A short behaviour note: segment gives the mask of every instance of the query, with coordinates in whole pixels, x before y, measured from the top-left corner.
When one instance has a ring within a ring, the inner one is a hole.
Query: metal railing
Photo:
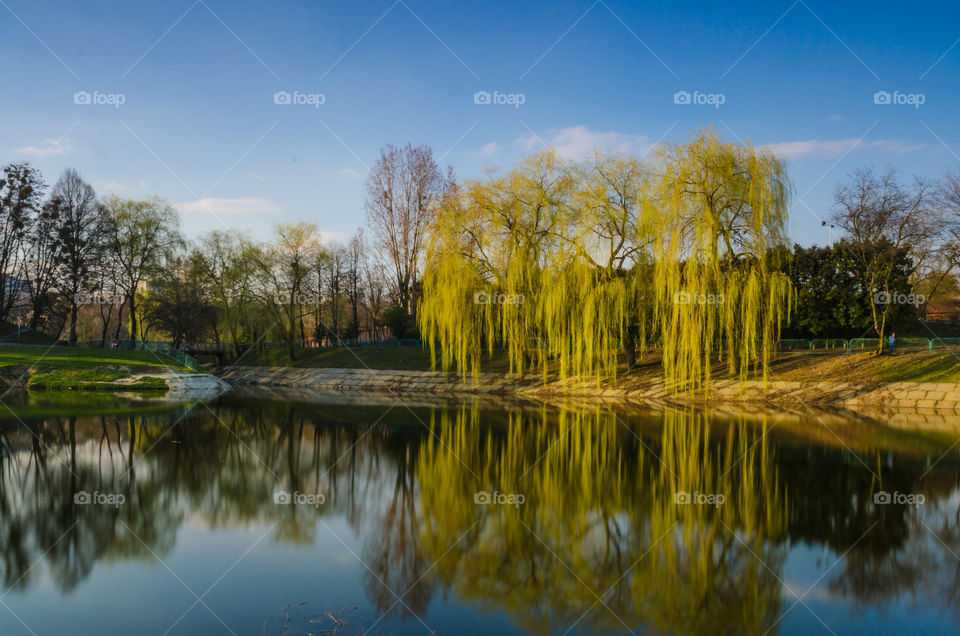
[[[90,340],[79,342],[78,346],[90,348],[94,347],[113,348],[124,350],[141,350],[159,353],[178,362],[192,371],[196,372],[200,370],[198,361],[167,342],[154,341],[132,340],[114,340]]]
[[[234,353],[248,350],[252,345],[245,343],[182,343],[178,349],[168,342],[120,340],[116,342],[120,349],[128,349],[155,351],[173,359],[194,371],[200,368],[200,364],[183,350],[199,353]],[[823,339],[782,339],[776,342],[775,351],[779,353],[800,353],[804,352],[827,353],[850,353],[871,351],[877,347],[877,337],[846,339],[833,338]],[[382,348],[399,347],[422,348],[424,343],[419,339],[409,338],[391,338],[371,340],[342,339],[327,341],[296,341],[297,349],[350,347],[357,348]],[[960,351],[960,338],[938,338],[905,337],[896,339],[897,351]],[[78,343],[79,347],[112,347],[112,341],[89,340]],[[266,349],[281,349],[287,347],[284,341],[259,342],[259,347]],[[527,343],[534,347],[545,347],[545,341],[533,338]],[[653,341],[647,343],[648,348],[657,348],[660,343]],[[888,344],[885,338],[884,347]]]

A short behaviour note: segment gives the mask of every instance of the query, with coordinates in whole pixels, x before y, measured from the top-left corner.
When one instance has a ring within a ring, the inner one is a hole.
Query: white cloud
[[[495,142],[490,142],[482,147],[481,151],[484,156],[489,156],[495,154],[499,149],[499,145]]]
[[[915,143],[911,144],[899,139],[887,139],[872,142],[871,146],[894,153],[901,154],[908,154],[926,148],[928,144],[920,143]]]
[[[593,131],[581,125],[564,128],[547,130],[542,137],[533,134],[515,139],[514,144],[529,152],[535,151],[546,145],[554,148],[557,153],[566,158],[578,160],[591,156],[594,152],[642,154],[650,149],[651,145],[649,138],[643,135],[634,135],[610,131],[610,132]]]
[[[873,148],[898,154],[907,154],[924,148],[927,144],[910,144],[898,139],[887,139],[872,141],[865,141],[858,139],[851,138],[838,140],[807,140],[766,144],[760,147],[770,150],[779,157],[785,159],[796,159],[810,157],[826,158],[838,156],[848,151]]]
[[[280,211],[280,206],[268,199],[256,197],[226,198],[216,198],[206,197],[196,201],[175,203],[174,206],[183,214],[212,214],[216,216],[255,215],[264,214],[275,214]]]
[[[344,167],[337,171],[337,175],[343,178],[350,179],[360,179],[363,175],[358,171],[351,167],[347,166],[348,167]]]
[[[16,152],[39,157],[51,155],[53,156],[66,154],[72,150],[72,142],[68,139],[45,139],[46,146],[41,146],[29,145],[16,149]]]
[[[118,182],[114,181],[108,181],[102,185],[102,190],[109,191],[119,191],[126,190],[126,186]]]
[[[321,243],[328,244],[335,242],[342,243],[349,241],[351,235],[342,232],[326,231],[319,231],[317,234]]]

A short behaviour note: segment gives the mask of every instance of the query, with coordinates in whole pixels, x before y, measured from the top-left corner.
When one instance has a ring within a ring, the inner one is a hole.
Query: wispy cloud
[[[69,152],[74,148],[70,139],[54,139],[45,139],[45,145],[41,146],[33,145],[29,145],[16,149],[16,152],[37,157],[62,155]]]
[[[355,169],[351,167],[347,166],[342,168],[335,173],[340,177],[348,179],[359,179],[363,176],[360,172]]]
[[[253,197],[229,198],[215,198],[207,197],[195,201],[175,203],[175,207],[183,214],[212,214],[219,217],[224,216],[275,214],[281,210],[279,205],[265,198]]]
[[[591,130],[584,126],[579,125],[558,129],[548,129],[541,137],[533,134],[516,139],[513,144],[528,152],[535,151],[545,144],[553,149],[560,155],[569,159],[579,160],[591,156],[594,152],[642,154],[650,148],[651,142],[648,137],[611,131],[605,132]]]
[[[490,142],[482,147],[481,151],[484,156],[490,156],[494,154],[499,150],[499,145],[495,142]]]
[[[899,154],[908,154],[925,148],[927,144],[919,143],[909,143],[899,139],[888,139],[869,141],[851,138],[836,140],[806,140],[765,144],[761,147],[770,150],[779,157],[785,159],[816,158],[824,158],[837,157],[849,150],[876,149]]]
[[[346,243],[351,236],[343,232],[327,231],[318,231],[317,237],[321,243],[328,245],[332,243]]]

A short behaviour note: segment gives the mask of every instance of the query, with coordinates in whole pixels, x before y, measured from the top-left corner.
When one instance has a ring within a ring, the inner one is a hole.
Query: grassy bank
[[[172,371],[186,371],[180,364],[150,351],[119,351],[58,346],[22,346],[0,345],[0,381],[9,386],[25,387],[30,390],[47,390],[144,391],[166,390],[167,386],[163,379],[155,376]]]
[[[867,385],[900,381],[919,382],[960,382],[960,352],[904,352],[893,355],[875,356],[868,353],[785,353],[776,355],[772,364],[770,379],[777,381],[836,381]],[[284,351],[274,350],[259,354],[251,353],[239,360],[237,364],[247,366],[276,366],[302,368],[335,368],[389,370],[431,370],[429,353],[422,349],[399,347],[345,347],[326,349],[308,349],[299,351],[296,360],[291,364]],[[628,372],[625,364],[621,364],[621,377],[625,379],[656,379],[662,374],[659,353],[653,352],[644,357],[634,369]],[[495,352],[494,356],[483,361],[482,372],[507,373],[509,366],[504,352]],[[730,378],[724,363],[715,363],[712,369],[713,377],[718,379]]]

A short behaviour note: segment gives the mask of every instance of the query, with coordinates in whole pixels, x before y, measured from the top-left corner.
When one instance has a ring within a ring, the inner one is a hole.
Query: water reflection
[[[427,407],[311,404],[235,396],[159,413],[77,417],[55,415],[0,425],[0,546],[3,588],[27,595],[46,576],[65,594],[82,585],[98,562],[163,560],[177,545],[179,531],[188,523],[210,529],[267,526],[274,546],[299,546],[307,554],[320,543],[338,545],[329,524],[342,519],[360,539],[358,575],[378,621],[396,628],[427,619],[435,603],[507,615],[513,626],[532,633],[647,631],[697,634],[774,632],[808,585],[791,582],[790,556],[809,550],[825,555],[799,577],[824,578],[819,593],[855,612],[903,600],[939,605],[946,614],[944,632],[955,629],[960,537],[956,460],[951,454],[930,469],[900,447],[896,457],[870,443],[850,451],[764,434],[779,426],[761,416],[726,416],[695,409],[629,414],[605,408],[481,408],[477,403]],[[77,505],[73,499],[77,492],[123,494],[124,505]],[[324,494],[322,506],[276,504],[278,492]],[[874,503],[878,492],[924,494],[923,506]]]

